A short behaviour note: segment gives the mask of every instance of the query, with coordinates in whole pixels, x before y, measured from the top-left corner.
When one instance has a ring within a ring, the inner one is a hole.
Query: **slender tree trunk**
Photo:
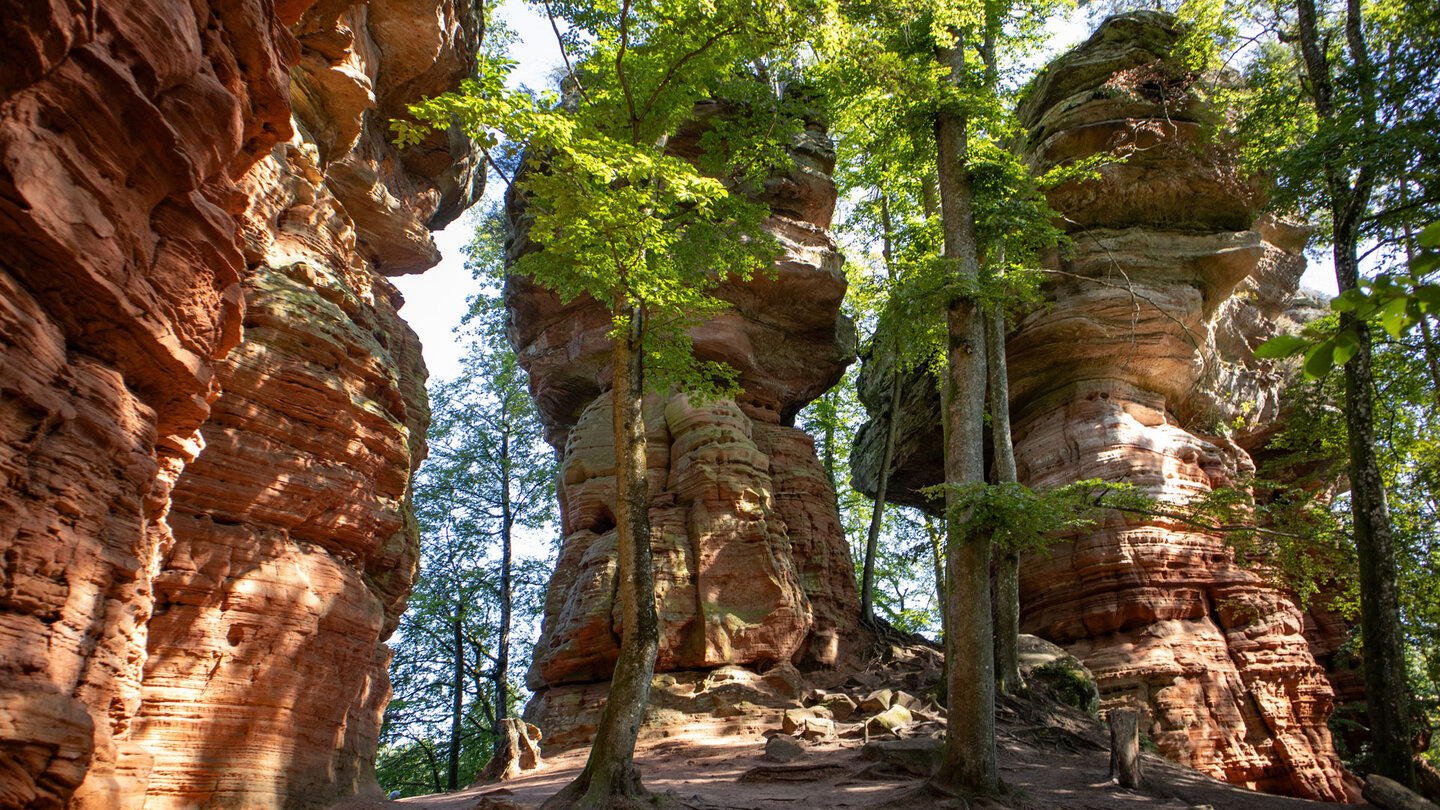
[[[899,371],[891,370],[891,388],[885,439],[877,482],[877,489],[866,543],[862,583],[861,614],[862,621],[874,623],[874,590],[875,564],[878,553],[878,541],[883,522],[888,485],[898,427],[902,383]],[[898,357],[894,360],[898,365]]]
[[[495,694],[495,719],[497,723],[509,716],[508,689],[508,675],[509,641],[513,611],[512,576],[512,534],[514,520],[511,501],[511,480],[510,435],[508,429],[501,435],[501,454],[503,474],[501,485],[501,530],[500,609],[495,668],[493,679]]]
[[[947,580],[949,585],[947,645],[948,732],[942,764],[936,778],[947,787],[983,794],[995,793],[999,787],[995,748],[993,632],[989,575],[991,546],[988,537],[972,536],[967,530],[967,515],[955,514],[953,495],[947,497]],[[986,378],[985,334],[980,309],[970,295],[956,294],[947,308],[948,341],[944,417],[946,422],[945,477],[946,484],[984,483],[983,437]],[[963,109],[943,108],[936,120],[937,164],[945,253],[958,286],[975,285],[979,271],[971,180],[967,165],[968,119]],[[963,42],[943,50],[938,55],[953,85],[960,86],[964,76]]]
[[[492,761],[509,762],[518,754],[511,749],[515,742],[513,735],[502,732],[502,721],[509,717],[508,684],[509,642],[513,609],[512,582],[512,533],[514,520],[511,499],[510,420],[507,412],[501,434],[500,462],[501,466],[500,496],[501,516],[501,557],[499,599],[500,611],[494,670],[492,674],[494,697],[494,709],[491,720],[494,743]]]
[[[1361,604],[1361,628],[1364,644],[1362,664],[1375,771],[1412,788],[1416,785],[1409,729],[1409,697],[1399,610],[1397,557],[1394,537],[1375,449],[1370,333],[1366,324],[1347,311],[1341,314],[1341,330],[1353,330],[1359,337],[1359,349],[1345,365],[1345,404],[1353,528],[1358,561]],[[1373,184],[1369,167],[1360,167],[1353,179],[1342,154],[1329,154],[1325,160],[1327,190],[1332,211],[1333,256],[1340,292],[1358,287],[1359,223],[1368,206]],[[1313,92],[1318,116],[1332,127],[1340,127],[1334,107],[1331,71],[1322,43],[1314,0],[1297,0],[1297,23],[1302,55]],[[1369,56],[1363,36],[1360,0],[1348,0],[1345,26],[1347,43],[1354,65],[1367,129],[1374,130],[1373,85]]]
[[[998,549],[995,583],[995,616],[994,639],[997,690],[1002,694],[1010,694],[1024,688],[1019,666],[1019,554],[1015,549]],[[1009,407],[1008,374],[1005,345],[1005,318],[1003,310],[997,305],[986,317],[989,394],[994,453],[994,469],[996,484],[1018,484],[1017,468],[1012,441]]]
[[[945,559],[942,534],[936,527],[932,518],[928,513],[922,513],[932,555],[932,561],[938,606],[941,618],[941,645],[944,650],[948,636],[948,614],[946,606],[948,601],[945,574]]]
[[[878,548],[878,541],[883,522],[888,485],[894,453],[902,391],[902,377],[900,373],[900,348],[898,340],[891,340],[892,364],[890,375],[890,394],[885,439],[877,478],[876,493],[866,544],[861,593],[861,620],[874,623],[874,571]],[[882,220],[882,253],[891,285],[892,301],[897,292],[895,288],[897,280],[892,257],[892,230],[888,199],[882,192],[881,202]]]
[[[643,390],[642,307],[629,307],[619,295],[611,311],[630,313],[629,332],[616,336],[613,346],[614,380],[613,387],[614,417],[613,431],[616,451],[618,575],[623,637],[609,692],[585,769],[575,781],[544,806],[550,807],[604,808],[616,798],[643,796],[645,791],[633,762],[634,748],[645,712],[658,651],[658,621],[654,600],[654,586],[649,529],[645,431],[642,407]]]
[[[824,395],[821,400],[821,412],[824,429],[822,441],[822,461],[824,470],[832,492],[838,494],[838,485],[835,472],[835,435],[836,413],[837,409],[835,403],[836,392],[832,390]]]
[[[448,790],[453,791],[459,789],[459,764],[460,744],[463,716],[463,698],[465,671],[465,656],[463,626],[463,605],[452,620],[454,664],[452,690],[452,711],[446,781]]]
[[[427,761],[430,767],[434,791],[439,792],[443,789],[439,769],[438,761],[432,748],[423,740],[416,740],[426,755]]]

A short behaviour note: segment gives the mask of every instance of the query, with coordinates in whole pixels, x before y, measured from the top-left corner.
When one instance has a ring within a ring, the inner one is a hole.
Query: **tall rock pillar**
[[[722,283],[717,293],[733,307],[690,332],[697,357],[726,362],[739,372],[740,396],[700,405],[677,393],[653,393],[645,399],[650,507],[661,639],[657,671],[706,670],[732,663],[762,669],[780,663],[832,665],[853,635],[858,607],[851,562],[832,491],[809,436],[792,425],[797,412],[838,380],[854,353],[854,328],[839,309],[846,287],[841,258],[827,230],[834,205],[833,152],[821,126],[813,124],[794,144],[795,168],[768,183],[763,193],[773,212],[765,227],[784,250],[771,276]],[[567,303],[525,278],[510,277],[506,290],[514,344],[562,464],[559,491],[564,536],[528,681],[536,696],[526,715],[544,729],[548,744],[576,743],[588,739],[619,650],[619,605],[613,594],[616,570],[615,491],[607,311],[586,296]],[[696,148],[698,131],[672,139],[669,148],[681,155]],[[697,120],[723,112],[719,103],[697,107]],[[522,231],[512,238],[512,252],[530,249]],[[523,221],[512,201],[512,223]]]

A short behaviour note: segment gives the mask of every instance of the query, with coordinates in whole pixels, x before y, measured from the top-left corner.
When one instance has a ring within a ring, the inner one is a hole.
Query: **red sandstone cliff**
[[[410,100],[451,87],[468,71],[480,33],[478,12],[467,2],[286,2],[101,1],[20,5],[0,29],[0,386],[0,807],[315,806],[374,787],[369,769],[387,691],[384,644],[411,584],[416,538],[406,507],[410,471],[423,455],[424,373],[414,337],[395,314],[401,299],[382,275],[424,270],[439,258],[427,231],[453,219],[480,190],[465,141],[439,137],[399,154],[385,143],[386,122]]]
[[[698,406],[682,395],[650,395],[646,400],[650,510],[662,637],[657,672],[708,669],[731,663],[762,669],[780,663],[832,665],[853,633],[858,608],[852,567],[832,492],[809,436],[791,425],[798,410],[833,384],[853,357],[854,329],[839,309],[846,284],[828,227],[835,199],[832,150],[822,128],[813,124],[794,144],[795,167],[770,181],[763,192],[773,211],[766,227],[784,249],[772,277],[723,284],[717,293],[734,308],[691,331],[697,357],[727,362],[738,371],[742,393],[736,398]],[[559,492],[564,536],[528,681],[536,693],[526,717],[546,731],[547,743],[583,741],[591,731],[618,652],[618,605],[615,601],[614,460],[611,425],[608,313],[587,296],[568,303],[524,278],[511,277],[505,293],[513,324],[512,338],[554,445],[563,452]],[[672,138],[671,149],[683,154],[699,137]],[[530,249],[521,231],[512,242],[512,250]],[[718,104],[696,108],[699,119],[717,112]],[[512,200],[512,223],[520,220]]]
[[[1073,246],[1051,266],[1061,272],[1043,286],[1047,305],[1016,323],[1008,340],[1013,432],[1020,481],[1040,490],[1087,478],[1128,483],[1164,503],[1184,503],[1241,480],[1278,419],[1282,372],[1252,354],[1284,315],[1303,269],[1303,234],[1267,219],[1255,221],[1255,194],[1207,132],[1211,114],[1164,57],[1177,36],[1172,17],[1139,13],[1109,20],[1088,42],[1056,61],[1037,79],[1021,109],[1029,160],[1041,169],[1125,143],[1138,148],[1126,161],[1103,168],[1098,179],[1061,187],[1049,202],[1066,216]],[[1342,772],[1325,723],[1333,707],[1332,689],[1305,639],[1307,620],[1287,596],[1233,562],[1223,540],[1173,523],[1113,514],[1093,530],[1026,559],[1021,566],[1022,629],[1061,644],[1095,673],[1105,708],[1129,703],[1143,710],[1144,728],[1164,753],[1210,774],[1257,789],[1343,801]],[[916,503],[915,488],[938,482],[938,402],[933,386],[912,385],[900,429],[896,500]],[[882,426],[872,421],[856,442],[857,487],[873,491]],[[862,386],[872,413],[885,401],[876,373],[867,370]]]

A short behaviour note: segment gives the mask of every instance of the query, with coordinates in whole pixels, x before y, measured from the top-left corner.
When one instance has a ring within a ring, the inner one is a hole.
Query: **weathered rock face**
[[[762,668],[779,663],[833,665],[853,631],[857,606],[852,567],[830,486],[808,435],[790,425],[796,412],[837,380],[853,355],[853,327],[838,310],[845,288],[840,257],[827,231],[835,197],[829,141],[817,125],[797,139],[795,169],[768,184],[764,193],[773,210],[767,226],[784,250],[773,277],[722,284],[718,294],[734,308],[691,331],[697,357],[727,362],[739,372],[743,392],[737,399],[698,404],[681,395],[649,395],[645,404],[650,512],[662,639],[657,671],[697,670],[732,664]],[[585,738],[581,715],[601,682],[608,681],[619,652],[619,603],[614,597],[616,567],[615,478],[607,312],[588,297],[567,303],[524,278],[511,278],[506,287],[514,342],[553,442],[563,453],[560,499],[564,537],[528,682],[537,695],[526,717],[544,729],[546,743],[577,742]],[[673,138],[671,148],[684,155],[688,140]],[[529,249],[521,232],[511,250]]]
[[[0,697],[0,806],[315,806],[374,786],[368,769],[388,688],[384,645],[413,578],[415,535],[405,507],[410,470],[423,454],[424,374],[414,337],[395,314],[401,298],[379,274],[420,271],[438,258],[427,231],[452,219],[479,191],[465,142],[445,135],[400,154],[384,143],[385,124],[407,101],[451,87],[468,72],[479,34],[479,14],[467,3],[186,3],[143,1],[24,6],[0,33],[0,203]]]
[[[1254,471],[1251,456],[1274,431],[1282,372],[1251,353],[1285,315],[1303,267],[1303,233],[1267,219],[1254,223],[1254,194],[1205,134],[1206,111],[1162,59],[1177,36],[1171,17],[1140,12],[1108,21],[1091,40],[1052,64],[1038,79],[1022,109],[1029,158],[1040,169],[1126,142],[1139,147],[1126,162],[1103,169],[1099,179],[1059,188],[1050,202],[1070,220],[1072,245],[1045,286],[1047,305],[1016,324],[1008,340],[1012,419],[1020,480],[1039,490],[1089,478],[1130,484],[1165,503],[1186,503]],[[1233,562],[1222,539],[1169,522],[1113,514],[1093,529],[1021,564],[1022,629],[1063,645],[1097,675],[1104,707],[1131,703],[1143,711],[1148,732],[1163,752],[1212,775],[1260,789],[1320,799],[1343,799],[1342,770],[1326,727],[1333,693],[1305,638],[1306,619],[1288,598]],[[938,402],[931,385],[929,398],[916,394],[901,425],[898,500],[916,503],[914,488],[938,482],[940,471],[921,449],[938,443]],[[872,422],[857,441],[858,484],[874,483],[882,426]],[[869,371],[867,403],[875,413],[888,394]]]

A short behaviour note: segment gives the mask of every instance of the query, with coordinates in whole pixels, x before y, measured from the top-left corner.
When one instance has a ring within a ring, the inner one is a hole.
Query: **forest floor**
[[[888,806],[908,808],[964,807],[968,810],[1106,810],[1208,808],[1212,810],[1316,810],[1347,805],[1310,801],[1260,793],[1222,782],[1153,754],[1144,752],[1142,789],[1121,789],[1108,777],[1109,741],[1107,726],[1095,717],[1041,695],[1031,698],[1002,697],[997,704],[996,742],[1000,775],[1008,791],[1000,800],[963,802],[934,794],[917,794],[925,779],[862,757],[865,739],[832,738],[802,745],[803,753],[783,765],[765,754],[768,740],[779,732],[783,708],[773,706],[739,717],[721,718],[703,714],[690,715],[683,724],[645,730],[634,757],[647,789],[670,799],[667,806],[692,810],[845,810]],[[457,792],[389,801],[351,801],[334,810],[506,810],[536,808],[572,780],[585,765],[588,746],[549,752],[540,768],[508,782],[477,785]],[[901,674],[884,665],[869,670],[896,690],[906,686]]]
[[[860,773],[874,763],[860,759],[861,740],[841,740],[812,745],[798,762],[780,766],[765,757],[764,727],[742,730],[717,722],[694,724],[666,738],[642,740],[635,757],[647,787],[695,810],[836,810],[877,808],[914,792],[924,781],[917,777],[866,778]],[[970,804],[973,809],[989,808],[1089,810],[1212,808],[1216,810],[1316,810],[1349,805],[1314,802],[1253,792],[1206,776],[1152,754],[1144,754],[1142,790],[1121,789],[1108,778],[1108,736],[1102,724],[1077,712],[1088,728],[1074,729],[1071,722],[1050,726],[1033,724],[1019,711],[1002,706],[998,716],[997,745],[1000,773],[1011,794],[999,802]],[[451,793],[391,801],[355,802],[341,806],[346,810],[505,810],[537,807],[573,779],[584,765],[588,749],[580,748],[547,758],[542,768],[502,785],[494,783]],[[899,803],[903,808],[962,806],[926,796]]]

